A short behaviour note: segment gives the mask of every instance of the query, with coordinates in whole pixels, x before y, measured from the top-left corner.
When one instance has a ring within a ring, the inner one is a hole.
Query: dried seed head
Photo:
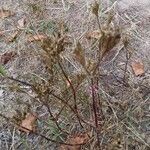
[[[97,16],[98,16],[99,9],[99,5],[96,0],[94,4],[92,7],[92,13]]]
[[[107,27],[109,27],[110,24],[114,18],[114,13],[112,12],[111,11],[108,15],[107,23]]]
[[[58,38],[60,37],[50,37],[46,39],[45,38],[42,42],[42,46],[41,44],[42,50],[43,50],[41,54],[43,61],[46,66],[47,69],[50,74],[53,74],[53,68],[54,66],[58,61],[60,57],[59,56],[61,52],[65,50],[65,46],[64,39],[63,37]]]

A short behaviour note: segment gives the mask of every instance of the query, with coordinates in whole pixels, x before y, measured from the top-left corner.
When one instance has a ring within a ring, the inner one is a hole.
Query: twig
[[[95,127],[95,126],[86,121],[81,117],[80,116],[76,111],[68,102],[68,101],[63,100],[63,98],[61,98],[53,93],[50,94],[62,102],[67,106],[69,107],[71,111],[75,114],[78,120],[80,125],[83,127],[83,124],[82,126],[81,121],[86,124],[90,126],[91,127]]]
[[[52,95],[56,98],[58,99],[66,105],[72,110],[72,113],[73,111],[76,116],[78,120],[78,121],[82,128],[83,128],[83,126],[80,119],[78,112],[69,104],[68,105],[68,100],[67,102],[61,98],[56,95],[52,93],[50,94]]]
[[[66,106],[65,103],[61,108],[59,112],[57,113],[55,117],[56,119],[57,120]]]
[[[72,84],[72,83],[69,79],[67,75],[63,69],[63,68],[60,62],[58,62],[59,65],[61,69],[63,74],[67,81],[69,83],[72,90],[73,95],[74,99],[74,106],[75,110],[78,110],[77,105],[76,95],[76,91],[73,85]]]
[[[20,79],[16,79],[12,77],[6,77],[6,78],[20,83],[27,86],[33,87],[33,85],[27,82],[19,80]]]
[[[150,148],[150,145],[146,142],[145,141],[140,135],[141,134],[136,131],[138,130],[135,130],[133,126],[128,122],[128,125],[125,124],[127,123],[121,122],[125,127],[129,130],[138,138],[149,148]]]
[[[102,28],[100,22],[99,16],[97,14],[96,17],[98,25],[100,31],[102,32]]]
[[[11,123],[15,126],[20,127],[30,132],[31,133],[32,133],[41,137],[45,139],[50,142],[52,142],[58,144],[66,145],[71,146],[80,146],[85,144],[87,143],[77,144],[71,144],[63,142],[61,142],[51,139],[48,137],[47,137],[44,135],[36,131],[34,131],[19,125],[20,124],[15,123],[10,119],[12,118],[9,118],[0,113],[0,117],[4,118],[5,120]]]
[[[52,112],[48,102],[49,100],[49,96],[53,91],[54,90],[50,90],[49,87],[48,88],[45,95],[42,97],[40,92],[36,89],[34,89],[37,94],[38,94],[39,100],[43,105],[44,106],[46,107],[50,116],[52,121],[56,124],[57,128],[62,132],[67,133],[65,134],[70,134],[68,132],[63,130],[59,125],[56,118],[54,116]]]
[[[96,128],[95,128],[97,136],[97,140],[99,149],[101,149],[99,144],[100,144],[99,134],[98,132],[99,128],[98,119],[97,113],[98,115],[97,110],[98,112],[97,108],[96,104],[97,105],[96,99],[95,95],[96,97],[94,87],[94,80],[92,77],[91,81],[92,91],[92,104],[94,115],[95,124]]]
[[[52,119],[52,120],[56,125],[58,129],[62,132],[69,134],[66,130],[65,132],[63,129],[62,130],[58,123],[56,119],[53,115],[50,108],[48,103],[46,102],[46,98],[44,102],[42,101],[41,101],[46,108],[47,108],[50,115]],[[7,77],[8,79],[18,82],[27,86],[29,86],[33,88],[34,86],[26,82],[18,80],[19,79],[15,79],[12,77]],[[36,91],[36,88],[33,89]],[[50,93],[53,91],[48,92]],[[36,93],[38,93],[37,91]]]
[[[123,79],[125,82],[126,78],[126,74],[128,67],[128,63],[130,58],[128,50],[125,45],[126,55],[126,62],[125,64],[124,75]]]
[[[49,113],[51,118],[53,118],[51,120],[55,123],[57,127],[60,131],[65,133],[68,134],[70,134],[68,132],[63,130],[59,125],[56,118],[54,117],[53,113],[52,113],[48,103],[43,103],[44,105],[47,109]]]

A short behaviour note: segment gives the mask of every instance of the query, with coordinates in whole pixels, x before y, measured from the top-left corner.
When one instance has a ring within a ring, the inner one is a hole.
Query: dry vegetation
[[[93,2],[83,1],[79,2],[73,1],[56,0],[50,1],[33,1],[17,2],[15,8],[10,10],[12,4],[6,8],[1,8],[0,14],[1,24],[0,37],[1,35],[1,52],[0,79],[1,83],[0,88],[0,106],[0,125],[0,145],[1,149],[18,150],[22,149],[49,150],[53,149],[68,150],[150,150],[149,126],[150,124],[149,103],[149,75],[145,64],[140,60],[135,60],[133,56],[136,52],[134,42],[136,36],[136,30],[125,21],[116,8],[116,2],[107,8],[105,4],[94,1]],[[19,10],[16,13],[15,9]]]

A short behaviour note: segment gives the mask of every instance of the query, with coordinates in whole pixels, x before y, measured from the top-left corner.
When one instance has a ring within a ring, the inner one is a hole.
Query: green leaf
[[[6,76],[6,71],[2,65],[0,65],[0,75],[5,76]]]

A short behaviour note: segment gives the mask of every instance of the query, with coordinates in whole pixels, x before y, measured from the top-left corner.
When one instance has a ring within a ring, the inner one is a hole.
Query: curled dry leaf
[[[31,42],[37,41],[41,41],[48,38],[46,37],[48,36],[41,34],[37,34],[35,35],[31,35],[28,37],[28,41]]]
[[[144,74],[144,64],[141,62],[132,62],[132,68],[136,76]]]
[[[85,66],[86,64],[84,52],[84,49],[82,47],[80,42],[78,42],[74,51],[74,54],[75,58],[81,65]]]
[[[9,10],[1,9],[0,12],[0,18],[2,18],[3,19],[14,15],[14,13]]]
[[[86,34],[86,38],[89,39],[93,38],[96,39],[100,39],[102,35],[100,30],[94,30],[96,31],[89,32]]]
[[[18,28],[24,28],[26,20],[26,18],[24,17],[18,20]]]
[[[65,142],[69,144],[74,144],[74,146],[65,145],[61,145],[59,150],[81,150],[81,145],[86,144],[86,143],[89,139],[89,137],[87,133],[79,133],[81,134],[77,134],[69,136],[67,141]]]
[[[7,52],[0,56],[0,63],[4,65],[6,64],[14,58],[17,54],[16,52],[12,51],[11,52]]]
[[[22,121],[19,128],[20,130],[25,132],[28,133],[29,133],[35,130],[35,124],[37,117],[37,115],[32,113],[28,113],[25,118],[23,121],[22,119]]]

